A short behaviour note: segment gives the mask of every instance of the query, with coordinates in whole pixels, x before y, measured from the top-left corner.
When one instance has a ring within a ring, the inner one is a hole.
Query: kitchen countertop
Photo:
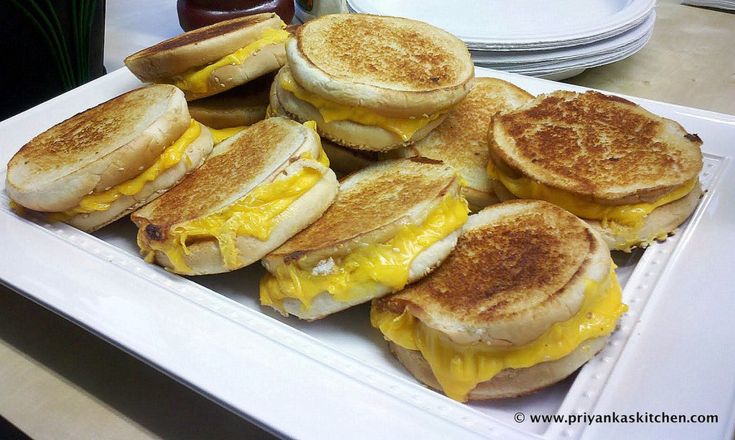
[[[268,436],[265,432],[140,361],[15,293],[0,285],[0,415],[34,438],[43,439],[109,438],[132,439],[168,438],[256,438]],[[735,14],[680,5],[674,1],[658,1],[655,30],[651,40],[640,52],[620,62],[591,69],[564,82],[593,88],[725,113],[735,114],[735,51],[731,48],[735,37]],[[107,0],[106,47],[105,63],[109,72],[121,66],[123,56],[179,32],[173,0],[156,2]],[[146,4],[145,14],[132,4]]]

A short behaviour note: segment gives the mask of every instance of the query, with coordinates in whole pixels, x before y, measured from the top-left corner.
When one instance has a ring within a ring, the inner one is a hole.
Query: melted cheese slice
[[[397,135],[405,142],[410,140],[416,132],[441,116],[446,111],[424,116],[419,116],[413,119],[407,118],[393,118],[380,115],[368,109],[339,104],[308,91],[296,83],[290,72],[284,71],[280,74],[280,86],[294,95],[299,99],[307,102],[318,109],[325,123],[341,120],[349,120],[366,126],[378,126]]]
[[[308,191],[323,178],[323,169],[305,166],[292,176],[278,178],[272,182],[259,185],[244,197],[214,213],[176,225],[172,228],[165,241],[151,241],[147,243],[142,242],[139,237],[138,243],[146,256],[147,261],[151,261],[156,250],[165,253],[176,272],[183,273],[192,272],[186,261],[185,256],[191,254],[188,244],[196,240],[216,239],[225,267],[231,271],[242,265],[237,245],[237,236],[251,236],[263,241],[268,239],[273,229],[278,223],[278,216],[282,213],[296,200]],[[329,161],[320,144],[318,158],[314,159],[308,152],[300,158],[315,161],[325,167],[329,167]],[[306,126],[313,129],[307,121]]]
[[[262,33],[259,39],[207,66],[179,76],[174,78],[173,84],[183,90],[195,93],[208,93],[210,90],[209,80],[213,71],[219,68],[229,65],[239,65],[244,63],[249,56],[269,45],[284,43],[288,38],[290,34],[286,31],[282,29],[275,29],[269,28]]]
[[[635,228],[640,227],[645,219],[654,209],[682,198],[691,192],[698,180],[697,178],[692,179],[653,202],[622,205],[604,205],[581,199],[569,192],[551,187],[526,177],[513,178],[507,175],[490,161],[487,167],[488,176],[499,180],[514,196],[525,199],[541,199],[557,205],[582,218],[600,220],[606,227],[608,221]]]
[[[668,236],[670,231],[666,230],[655,232],[647,236],[642,236],[639,232],[640,228],[628,226],[613,222],[608,222],[604,225],[616,236],[616,242],[610,245],[611,250],[620,250],[624,252],[631,252],[634,247],[646,248],[655,241],[664,241]]]
[[[371,308],[371,322],[374,327],[379,328],[386,338],[404,348],[419,351],[427,361],[446,395],[458,401],[466,401],[470,392],[480,383],[488,381],[504,369],[527,368],[543,362],[553,361],[568,355],[585,341],[612,333],[620,316],[627,311],[627,306],[622,303],[622,290],[612,269],[610,275],[600,282],[588,280],[582,305],[578,312],[568,320],[555,323],[537,339],[523,346],[510,348],[496,348],[480,342],[473,344],[459,344],[452,341],[441,332],[425,325],[407,311],[397,314]]]
[[[468,215],[467,202],[462,198],[446,197],[427,217],[422,225],[404,225],[392,239],[384,243],[374,243],[359,247],[354,251],[336,262],[332,259],[320,263],[321,267],[305,270],[294,264],[283,264],[277,267],[274,274],[267,273],[260,281],[260,299],[262,304],[274,307],[284,313],[283,301],[288,297],[302,302],[302,310],[307,311],[316,297],[326,291],[335,301],[346,302],[361,298],[370,299],[373,288],[377,285],[385,285],[396,291],[404,287],[408,281],[410,264],[420,253],[459,228],[466,222]]]
[[[164,150],[154,164],[134,178],[119,184],[105,191],[94,193],[83,197],[77,207],[58,213],[53,213],[50,217],[55,221],[63,221],[76,215],[109,209],[112,203],[124,195],[132,196],[142,191],[145,185],[159,177],[165,171],[180,163],[188,146],[201,135],[201,125],[192,119],[188,128],[175,142]],[[189,160],[187,155],[185,160]]]

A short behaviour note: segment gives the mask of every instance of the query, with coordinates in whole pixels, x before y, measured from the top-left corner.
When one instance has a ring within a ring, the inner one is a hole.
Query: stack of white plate
[[[561,79],[576,75],[588,68],[610,63],[628,57],[642,48],[652,35],[655,18],[655,0],[467,0],[453,2],[442,0],[404,0],[400,1],[368,0],[346,0],[351,12],[407,17],[431,23],[456,35],[466,43],[476,65],[533,76]]]
[[[680,3],[687,5],[707,7],[721,9],[729,11],[735,11],[735,0],[684,0]]]

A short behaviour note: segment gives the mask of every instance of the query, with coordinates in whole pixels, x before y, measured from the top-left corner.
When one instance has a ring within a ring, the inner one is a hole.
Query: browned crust
[[[395,223],[406,217],[411,210],[424,203],[441,197],[457,184],[457,177],[451,167],[438,163],[404,159],[381,163],[357,172],[342,181],[343,188],[347,184],[347,189],[340,189],[334,202],[321,218],[270,254],[269,258],[283,258],[288,261],[293,261],[305,254],[320,249],[335,247]],[[358,181],[353,185],[349,185],[352,180]]]
[[[568,286],[579,282],[589,264],[591,256],[598,251],[599,243],[586,225],[570,213],[545,202],[514,200],[490,207],[485,210],[500,210],[517,205],[528,205],[528,209],[513,216],[504,216],[489,224],[466,231],[459,239],[454,251],[432,275],[412,285],[395,295],[377,300],[375,306],[380,310],[386,310],[399,314],[406,310],[425,321],[436,321],[438,317],[449,316],[458,324],[482,327],[491,321],[512,320],[546,304],[556,302],[559,296],[568,290]]]
[[[467,79],[461,77],[456,65],[456,59],[446,52],[430,34],[419,32],[409,27],[399,27],[393,22],[386,22],[383,17],[365,14],[347,16],[339,20],[332,20],[326,31],[318,32],[323,38],[311,38],[309,31],[315,25],[308,23],[302,26],[296,32],[299,49],[303,56],[315,67],[334,77],[348,80],[354,77],[359,77],[362,83],[370,84],[380,82],[390,82],[395,90],[407,90],[418,93],[435,91],[443,88],[457,86]],[[392,20],[410,22],[409,20],[391,17]]]
[[[143,58],[159,52],[171,50],[181,47],[196,44],[221,35],[236,31],[242,28],[254,25],[274,18],[275,13],[265,13],[254,15],[241,17],[216,23],[184,33],[142,50],[130,56],[129,59],[139,58]]]
[[[560,91],[547,95],[543,95],[522,109],[498,115],[494,118],[490,146],[492,155],[512,170],[549,186],[570,192],[580,197],[604,202],[633,203],[637,201],[651,201],[696,176],[702,168],[701,141],[698,136],[689,134],[678,123],[659,117],[624,99],[591,91],[582,94]]]
[[[19,164],[28,169],[24,174],[33,178],[39,174],[56,171],[60,168],[69,167],[69,174],[93,162],[100,160],[128,144],[121,142],[110,142],[110,139],[121,138],[127,134],[141,131],[139,123],[147,113],[147,109],[153,98],[146,92],[152,88],[143,87],[128,92],[77,114],[66,120],[59,123],[35,137],[23,146],[19,150],[8,163],[8,170]],[[151,165],[168,145],[162,143],[158,145],[150,145],[146,153],[148,157],[143,163]],[[129,168],[117,173],[115,177],[119,181],[127,180],[139,174],[139,169]],[[172,132],[170,137],[177,139],[187,127],[183,125],[180,131]],[[157,99],[166,100],[174,92],[172,87],[167,96],[162,96]],[[108,144],[104,151],[100,146],[104,144]],[[76,168],[68,166],[76,162]]]
[[[410,147],[410,153],[442,160],[455,167],[466,180],[470,188],[487,193],[493,192],[485,169],[489,160],[488,141],[487,133],[493,116],[499,111],[509,111],[533,99],[534,96],[512,84],[496,78],[476,78],[474,86],[466,98],[450,111],[442,124],[431,132],[428,136]]]

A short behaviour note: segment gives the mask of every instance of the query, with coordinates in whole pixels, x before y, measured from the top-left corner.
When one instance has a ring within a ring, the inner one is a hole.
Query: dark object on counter
[[[269,12],[276,12],[285,23],[290,23],[294,14],[294,5],[293,0],[267,0],[263,1],[253,0],[177,0],[177,9],[180,24],[183,30],[187,31],[212,24],[218,22],[243,16]]]
[[[30,0],[0,0],[0,14],[3,24],[0,28],[0,49],[5,60],[0,67],[0,75],[5,86],[0,97],[0,121],[105,74],[103,59],[105,8],[105,0],[56,0],[52,1]]]

